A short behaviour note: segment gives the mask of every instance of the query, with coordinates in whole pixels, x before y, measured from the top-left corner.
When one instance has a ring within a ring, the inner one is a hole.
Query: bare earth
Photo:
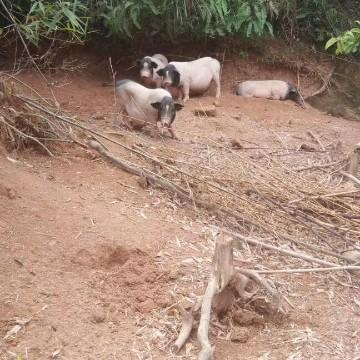
[[[197,348],[196,335],[178,357],[170,354],[169,349],[178,329],[174,323],[164,324],[161,314],[174,311],[171,307],[181,294],[185,297],[192,293],[199,294],[203,292],[213,244],[203,231],[208,222],[190,207],[182,206],[161,191],[141,188],[135,178],[78,147],[62,145],[54,159],[30,150],[20,154],[0,152],[0,359],[37,360],[55,358],[72,360],[149,359],[196,359]],[[280,360],[284,359],[349,360],[360,359],[360,282],[354,278],[351,287],[348,276],[341,274],[334,280],[331,274],[276,276],[277,283],[287,289],[293,308],[286,320],[248,323],[249,337],[243,342],[230,342],[226,330],[213,333],[211,339],[216,345],[216,359],[229,360]],[[303,111],[293,103],[258,99],[242,99],[231,94],[232,82],[251,73],[251,65],[233,74],[230,64],[223,76],[223,94],[216,118],[193,117],[192,111],[195,107],[212,103],[213,96],[192,99],[178,115],[174,127],[181,140],[177,142],[151,134],[137,132],[137,142],[151,141],[162,146],[170,146],[184,153],[194,151],[193,139],[236,139],[244,145],[246,141],[277,149],[283,145],[279,139],[290,146],[305,138],[308,129],[321,135],[325,143],[340,141],[345,150],[360,140],[360,124],[326,115],[310,107]],[[54,76],[56,98],[65,109],[78,115],[79,119],[99,130],[118,130],[115,114],[113,89],[101,85],[108,78],[85,71],[80,74],[62,74]],[[271,264],[292,264],[289,260],[276,256],[270,259],[269,253],[250,251],[240,255],[245,262]],[[47,91],[36,73],[23,73],[18,76],[45,95]],[[20,321],[27,321],[14,337],[3,338]],[[290,73],[271,70],[262,76],[284,76],[292,80]],[[316,86],[308,79],[304,79],[308,93]],[[11,188],[15,195],[10,196],[7,188]]]

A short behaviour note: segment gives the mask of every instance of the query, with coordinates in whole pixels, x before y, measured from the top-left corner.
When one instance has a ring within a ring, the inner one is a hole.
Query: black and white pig
[[[304,103],[303,99],[295,85],[285,81],[277,80],[261,80],[257,81],[253,80],[249,80],[241,83],[237,85],[236,90],[236,95],[247,97],[268,98],[266,99],[283,100],[289,99],[298,103],[299,105],[304,106]]]
[[[156,71],[164,68],[168,63],[167,59],[164,55],[160,54],[155,54],[152,56],[146,56],[141,59],[138,59],[136,62],[138,66],[141,79],[144,84],[149,87],[153,87],[160,88],[162,81],[160,76],[156,72]]]
[[[157,74],[162,77],[162,83],[164,88],[175,87],[179,89],[183,99],[185,101],[189,100],[190,93],[195,94],[202,94],[206,92],[210,86],[212,81],[214,81],[216,85],[216,98],[220,98],[220,73],[221,67],[219,61],[210,57],[205,57],[193,61],[185,62],[171,62],[162,69],[157,70]]]
[[[176,112],[182,109],[183,105],[175,102],[168,91],[164,89],[151,89],[147,88],[142,85],[131,80],[121,80],[116,83],[116,89],[121,105],[130,117],[147,122],[151,122],[156,123],[159,130],[163,133],[163,129],[167,129],[172,137],[176,139],[172,126],[176,116]]]

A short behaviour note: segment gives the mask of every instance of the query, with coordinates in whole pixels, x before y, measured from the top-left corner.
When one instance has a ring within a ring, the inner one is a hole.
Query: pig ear
[[[183,104],[175,102],[174,104],[175,108],[176,111],[180,111],[184,106]]]
[[[171,85],[175,86],[178,86],[180,82],[180,73],[176,70],[174,70],[173,73],[173,84]]]
[[[160,110],[161,104],[161,102],[154,102],[156,103],[151,103],[151,107],[152,105],[155,109]]]
[[[158,64],[152,61],[151,62],[151,66],[156,69],[158,66]]]
[[[157,71],[157,74],[160,76],[164,76],[164,71],[165,70],[161,69]]]

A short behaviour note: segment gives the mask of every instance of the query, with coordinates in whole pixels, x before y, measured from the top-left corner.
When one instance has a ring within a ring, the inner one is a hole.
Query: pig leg
[[[221,93],[220,84],[220,74],[218,72],[213,75],[213,80],[215,81],[216,85],[216,98],[220,98]]]
[[[281,98],[280,94],[276,91],[274,92],[272,92],[270,98],[271,99],[276,100],[280,100]]]
[[[162,80],[160,79],[156,79],[155,82],[155,87],[157,88],[161,88],[162,86]]]
[[[184,97],[183,96],[183,101],[185,102],[189,100],[190,84],[187,82],[183,84],[182,89],[183,95]]]
[[[169,127],[168,129],[169,133],[173,139],[178,140],[178,139],[173,130],[172,127]]]

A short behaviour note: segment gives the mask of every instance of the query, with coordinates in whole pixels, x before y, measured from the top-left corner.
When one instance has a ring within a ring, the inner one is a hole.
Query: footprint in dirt
[[[87,249],[80,249],[72,259],[72,262],[79,265],[87,267],[96,268],[110,268],[118,265],[123,266],[130,258],[130,250],[122,246],[118,246],[102,245],[97,247],[91,251]]]

